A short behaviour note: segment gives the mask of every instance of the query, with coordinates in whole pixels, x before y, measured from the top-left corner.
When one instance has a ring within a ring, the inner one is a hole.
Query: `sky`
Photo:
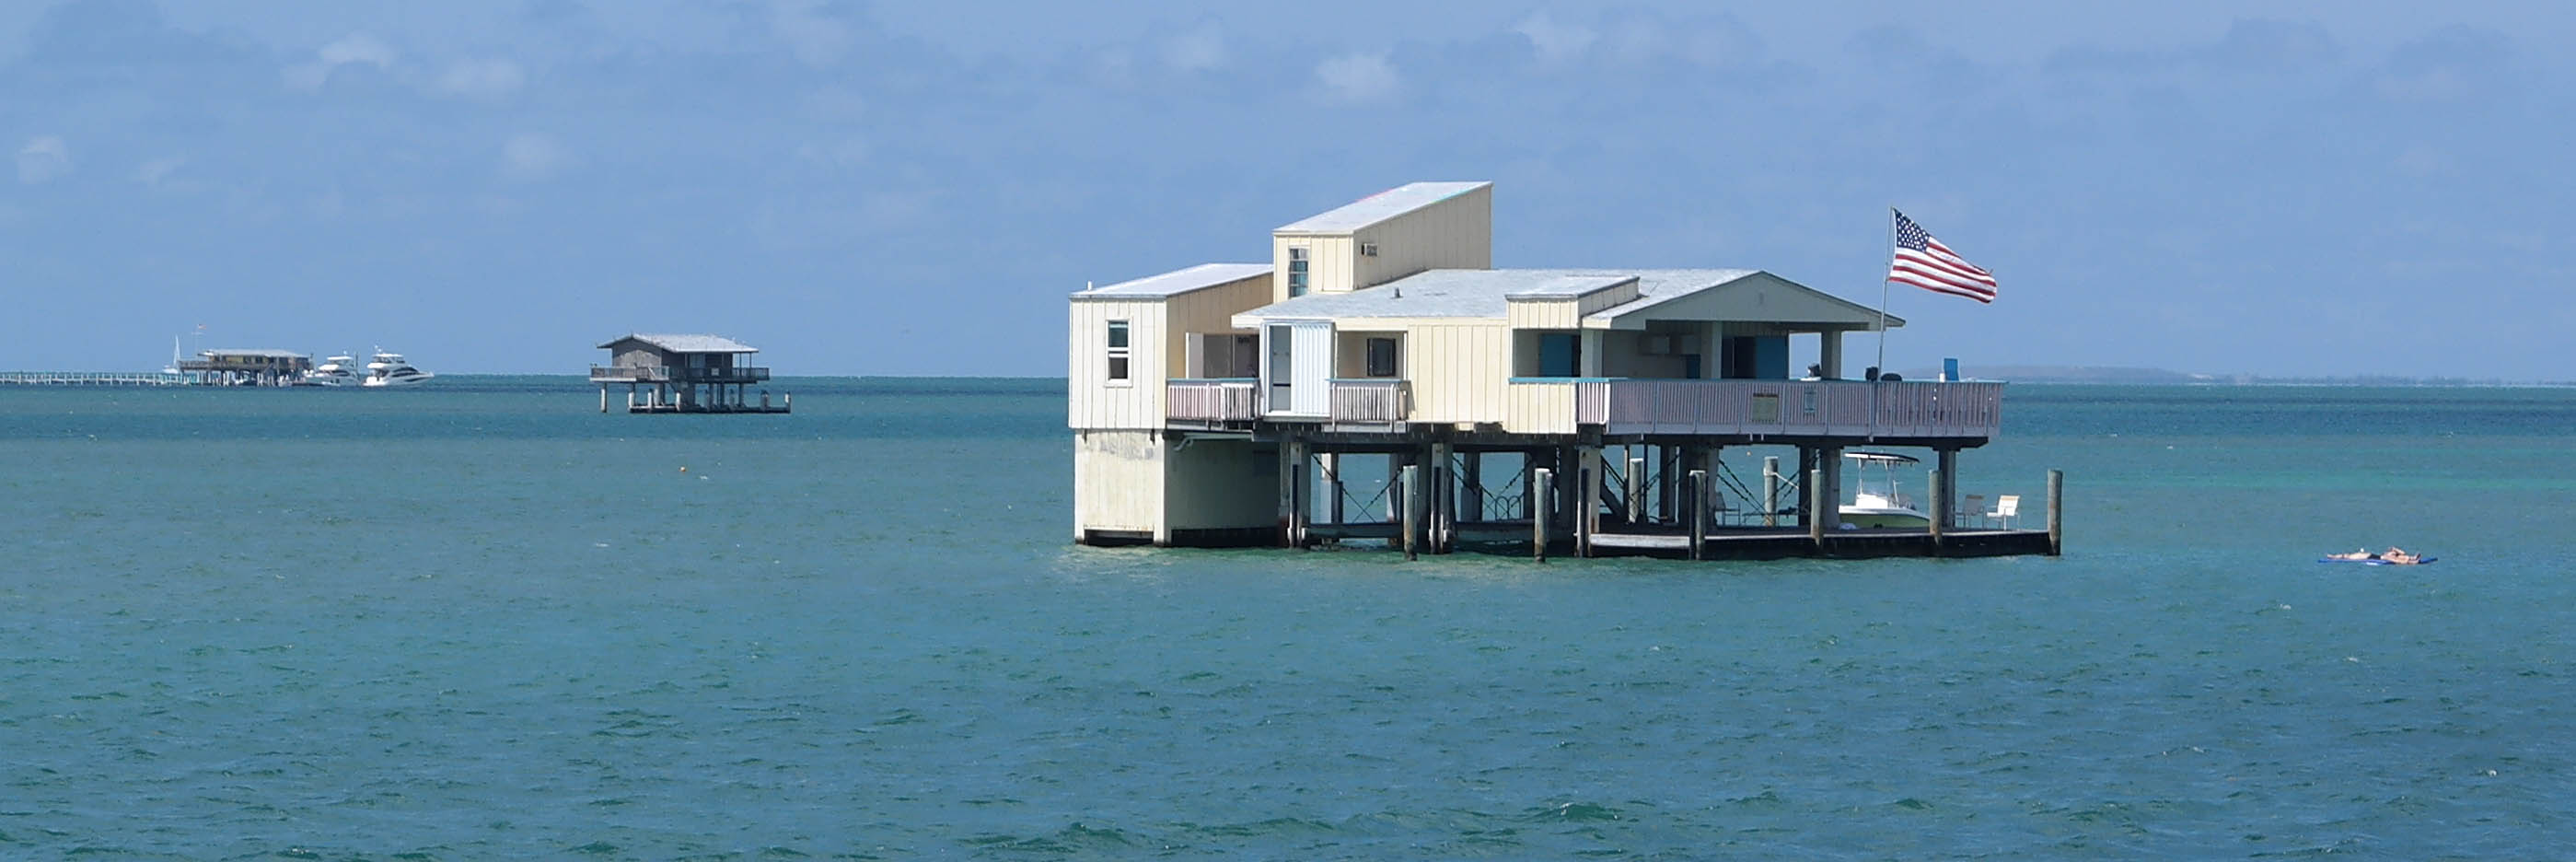
[[[1896,287],[1887,365],[2128,365],[2216,373],[2566,379],[2562,340],[2576,325],[2576,58],[2576,13],[2552,3],[2244,2],[1918,4],[1893,2],[1232,3],[1137,0],[1116,7],[998,0],[880,3],[821,0],[17,0],[0,8],[0,369],[101,370],[160,367],[171,347],[280,347],[322,354],[385,347],[446,373],[579,373],[626,332],[718,332],[760,346],[778,374],[1062,375],[1068,292],[1209,261],[1265,261],[1269,229],[1409,180],[1494,180],[1497,267],[1754,267],[1875,306],[1894,206],[2001,280],[1994,305]]]

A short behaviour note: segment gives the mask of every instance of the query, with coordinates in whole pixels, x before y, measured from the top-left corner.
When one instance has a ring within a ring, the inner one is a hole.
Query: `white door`
[[[1294,365],[1293,361],[1294,327],[1287,325],[1272,325],[1267,328],[1265,339],[1268,345],[1268,360],[1265,370],[1267,385],[1266,412],[1293,412]]]
[[[1329,405],[1332,328],[1327,321],[1301,321],[1267,326],[1265,335],[1268,361],[1264,370],[1267,396],[1266,413],[1304,416],[1323,416]]]

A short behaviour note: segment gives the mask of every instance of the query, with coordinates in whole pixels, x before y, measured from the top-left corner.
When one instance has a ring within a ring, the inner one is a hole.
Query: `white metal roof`
[[[1492,186],[1488,181],[1467,182],[1414,182],[1366,197],[1347,205],[1277,228],[1276,232],[1286,233],[1335,234],[1356,231],[1476,189]]]
[[[696,353],[748,353],[759,352],[757,348],[721,336],[701,334],[651,334],[637,333],[610,340],[597,346],[603,349],[612,348],[619,343],[629,340],[638,340],[667,352],[687,354]]]
[[[309,354],[290,350],[272,349],[214,349],[201,351],[201,356],[211,357],[224,356],[278,358],[297,358],[309,356]]]
[[[1431,270],[1371,288],[1343,293],[1315,293],[1245,312],[1240,316],[1259,318],[1433,317],[1500,318],[1507,315],[1509,297],[1572,295],[1561,292],[1577,285],[1603,286],[1632,278],[1638,279],[1641,299],[1675,297],[1752,275],[1756,270],[1738,269],[1630,270],[1622,271],[1535,269],[1476,270]]]
[[[1470,270],[1431,270],[1371,288],[1341,293],[1316,293],[1236,314],[1237,322],[1279,319],[1404,318],[1506,319],[1511,298],[1567,298],[1631,279],[1637,280],[1640,295],[1635,300],[1585,315],[1587,320],[1616,318],[1757,276],[1821,298],[1847,317],[1876,319],[1870,309],[1756,269],[1720,269],[1562,270],[1552,269]],[[1903,326],[1901,318],[1887,317],[1888,326]]]
[[[1072,293],[1073,299],[1146,299],[1172,296],[1270,274],[1273,268],[1270,264],[1248,263],[1208,263],[1147,277],[1089,289]]]

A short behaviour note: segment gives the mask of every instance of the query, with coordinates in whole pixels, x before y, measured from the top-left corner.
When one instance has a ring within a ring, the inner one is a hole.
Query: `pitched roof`
[[[1674,269],[1596,270],[1515,269],[1507,270],[1431,270],[1371,288],[1341,293],[1316,293],[1239,313],[1236,320],[1379,318],[1441,318],[1506,319],[1511,299],[1565,299],[1635,278],[1639,289],[1637,299],[1585,315],[1586,320],[1617,318],[1739,282],[1749,285],[1776,283],[1819,298],[1820,304],[1855,320],[1876,318],[1870,309],[1759,270],[1743,269]],[[1903,326],[1901,318],[1887,317],[1888,326]]]
[[[1605,286],[1632,278],[1639,280],[1640,301],[1675,297],[1749,276],[1758,271],[1745,269],[1604,270],[1511,269],[1505,270],[1431,270],[1368,289],[1338,293],[1315,293],[1245,312],[1242,316],[1258,318],[1425,317],[1505,318],[1510,296],[1572,296],[1583,292],[1578,288]]]
[[[1079,291],[1071,295],[1075,299],[1123,299],[1168,297],[1251,278],[1271,274],[1273,267],[1269,264],[1243,263],[1208,263],[1147,277]]]
[[[1335,209],[1277,228],[1275,232],[1336,234],[1356,231],[1474,190],[1492,186],[1490,181],[1468,182],[1415,182],[1369,196]]]
[[[667,352],[687,354],[698,353],[748,353],[759,352],[757,348],[721,336],[700,334],[651,334],[635,333],[597,345],[602,349],[612,348],[623,341],[634,340],[641,341]]]

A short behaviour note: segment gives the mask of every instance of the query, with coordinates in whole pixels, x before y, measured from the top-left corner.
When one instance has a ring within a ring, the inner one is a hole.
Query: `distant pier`
[[[57,371],[0,371],[0,385],[110,387],[160,387],[193,385],[196,381],[192,374],[167,372],[79,372]]]

